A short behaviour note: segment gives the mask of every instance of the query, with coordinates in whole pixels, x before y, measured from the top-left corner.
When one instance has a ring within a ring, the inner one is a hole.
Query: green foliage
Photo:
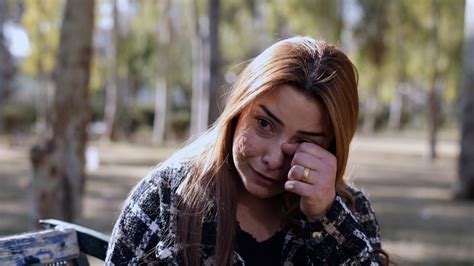
[[[25,73],[32,75],[42,75],[51,73],[54,68],[59,39],[59,31],[61,18],[62,0],[49,0],[45,1],[29,0],[24,0],[24,13],[22,19],[22,25],[27,31],[30,42],[30,53],[23,65],[22,68]]]
[[[159,42],[157,36],[156,24],[159,17],[159,7],[156,1],[142,1],[139,6],[137,15],[131,20],[130,29],[129,33],[122,47],[124,53],[119,53],[120,58],[119,62],[124,63],[128,66],[129,75],[134,77],[139,83],[151,85],[153,81],[154,76],[157,71],[157,52],[159,48]]]
[[[159,74],[164,72],[160,67],[160,63],[158,57],[158,50],[167,48],[160,41],[158,34],[157,24],[160,23],[160,17],[164,16],[162,8],[157,1],[143,1],[139,3],[137,13],[131,20],[127,36],[122,40],[119,54],[119,63],[121,67],[126,69],[129,78],[133,79],[141,87],[154,88],[156,79]],[[189,34],[187,27],[172,30],[172,43],[168,49],[168,53],[170,58],[168,74],[170,89],[179,85],[189,87],[184,84],[191,84],[191,66],[191,49],[188,37],[182,38],[185,33]],[[180,21],[175,23],[183,25],[184,21]]]
[[[300,35],[307,35],[318,38],[321,38],[333,43],[338,43],[340,39],[341,27],[341,22],[340,7],[341,1],[337,0],[332,1],[318,0],[277,0],[272,6],[272,13],[283,20],[289,28],[288,30],[293,34]],[[280,24],[283,22],[277,22],[276,25]]]
[[[395,88],[401,82],[409,82],[419,84],[426,89],[436,66],[445,80],[445,87],[443,91],[444,98],[451,103],[457,99],[459,83],[459,75],[461,71],[461,52],[463,24],[464,5],[463,1],[435,0],[428,0],[416,1],[404,0],[388,2],[365,0],[360,0],[361,6],[365,15],[362,20],[357,32],[361,47],[354,54],[356,64],[359,68],[362,100],[370,93],[367,89],[376,75],[383,77],[382,84],[379,88],[383,102],[389,103]],[[374,52],[377,47],[382,47],[386,54],[383,63],[377,66],[378,59]],[[377,16],[371,15],[381,13],[374,11],[384,5],[385,21],[382,25],[377,20]],[[433,31],[433,9],[438,10],[437,22],[438,26],[435,35]],[[373,25],[384,26],[378,37]],[[383,45],[375,43],[384,40]],[[369,44],[371,40],[376,42]],[[436,62],[434,66],[432,62]]]
[[[222,18],[224,18],[220,27],[222,54],[225,61],[232,65],[251,57],[255,56],[255,51],[251,51],[253,44],[251,40],[254,39],[254,28],[252,22],[252,10],[247,6],[238,3],[242,1],[232,1],[224,1],[222,8]]]
[[[462,71],[462,49],[463,37],[464,11],[464,5],[463,1],[458,1],[438,0],[437,2],[439,10],[439,20],[440,18],[439,33],[440,51],[442,52],[438,54],[442,56],[439,61],[440,67],[446,74],[446,88],[444,91],[444,98],[450,102],[454,102],[458,99],[460,83],[460,75]]]
[[[395,1],[353,0],[362,13],[357,25],[344,25],[342,16],[347,0],[328,1],[324,0],[243,0],[221,1],[220,39],[223,68],[240,69],[242,62],[246,62],[276,40],[293,35],[307,35],[324,39],[337,45],[348,45],[340,40],[343,31],[349,32],[350,57],[358,68],[360,76],[359,87],[361,103],[375,92],[383,106],[376,124],[383,126],[388,115],[387,107],[391,102],[396,88],[403,82],[410,85],[413,91],[420,88],[427,89],[434,70],[438,69],[444,85],[442,92],[443,100],[451,106],[457,101],[462,63],[462,51],[464,0],[399,0]],[[120,19],[126,30],[120,35],[117,50],[117,65],[120,78],[126,81],[131,89],[133,98],[138,89],[155,89],[156,78],[164,73],[158,54],[164,48],[170,60],[167,68],[169,93],[177,87],[183,88],[190,99],[192,79],[191,36],[195,30],[195,21],[191,21],[191,4],[196,3],[199,16],[206,17],[208,0],[170,0],[173,7],[171,45],[168,46],[159,39],[158,27],[164,16],[163,1],[136,1],[130,1],[132,8],[121,14]],[[63,0],[26,0],[22,23],[29,35],[31,52],[22,67],[22,71],[30,75],[49,75],[54,69]],[[90,84],[94,97],[101,97],[112,67],[106,51],[94,54]],[[123,126],[132,132],[142,125],[152,126],[152,107],[127,106],[127,110],[121,114],[124,118]],[[185,124],[189,119],[189,106],[179,110],[170,105],[170,126],[181,132],[185,132]],[[433,11],[437,14],[437,30],[433,30]],[[404,114],[406,121],[413,121],[412,117],[422,114]],[[100,117],[103,107],[99,105],[95,114]],[[379,79],[379,84],[373,89],[375,79]]]

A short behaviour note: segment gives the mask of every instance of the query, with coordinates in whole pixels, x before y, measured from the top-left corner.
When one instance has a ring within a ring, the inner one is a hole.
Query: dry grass
[[[418,137],[366,137],[358,136],[353,143],[349,167],[354,183],[368,193],[378,216],[382,229],[383,246],[400,265],[474,265],[474,203],[453,200],[451,190],[456,178],[456,155],[458,151],[457,142],[446,140],[439,145],[440,158],[433,162],[426,160],[425,156],[427,148],[424,140]],[[124,144],[91,143],[100,150],[101,165],[99,169],[90,173],[87,183],[82,224],[105,233],[109,233],[123,201],[134,184],[152,168],[156,163],[165,158],[172,152],[172,148],[161,148]],[[30,230],[32,224],[29,214],[29,176],[28,149],[24,146],[9,147],[5,141],[0,141],[0,218],[0,236]]]

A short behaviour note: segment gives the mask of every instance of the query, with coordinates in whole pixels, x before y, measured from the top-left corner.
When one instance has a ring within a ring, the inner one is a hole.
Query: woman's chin
[[[267,199],[272,198],[284,192],[284,188],[270,188],[261,186],[257,184],[252,184],[244,187],[247,191],[247,193],[256,198],[264,200]]]

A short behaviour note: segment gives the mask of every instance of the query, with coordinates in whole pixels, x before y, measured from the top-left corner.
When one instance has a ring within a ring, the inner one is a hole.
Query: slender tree
[[[380,109],[380,100],[381,74],[381,70],[384,65],[387,51],[387,44],[384,37],[388,29],[387,13],[390,3],[380,1],[358,0],[358,4],[362,8],[363,12],[362,18],[356,30],[356,34],[361,44],[360,48],[367,57],[367,59],[374,68],[376,72],[372,77],[368,90],[368,94],[365,103],[364,113],[363,132],[371,133],[375,130],[376,120],[376,116]]]
[[[108,54],[110,65],[109,76],[108,81],[106,87],[106,94],[104,115],[107,128],[105,137],[110,141],[115,141],[117,138],[117,125],[116,121],[119,102],[119,86],[118,63],[118,48],[120,39],[119,38],[119,18],[118,5],[117,0],[112,0],[112,13],[113,21],[112,36],[112,40],[109,44],[108,50],[109,54]]]
[[[461,137],[460,144],[461,150],[459,158],[459,181],[456,192],[456,196],[460,198],[474,200],[474,116],[472,115],[474,112],[474,61],[471,59],[474,58],[474,15],[474,0],[466,0],[464,23],[464,63],[462,88],[460,102],[462,110],[461,115]]]
[[[193,72],[193,89],[192,104],[191,127],[191,134],[196,135],[205,130],[208,126],[216,120],[220,113],[219,106],[221,102],[221,96],[219,92],[219,88],[222,80],[221,75],[221,53],[219,41],[220,5],[220,0],[208,0],[207,5],[207,15],[199,15],[197,1],[195,0],[190,11],[194,20],[195,25],[192,42]]]
[[[219,92],[219,87],[221,87],[222,78],[221,77],[221,49],[219,43],[219,35],[220,13],[220,0],[209,0],[208,5],[209,27],[209,37],[208,41],[209,57],[209,88],[210,92],[209,95],[210,99],[209,114],[209,123],[213,123],[217,118],[219,116],[220,112],[219,108],[221,103],[221,96]]]
[[[205,59],[207,56],[208,49],[206,49],[207,41],[209,33],[208,20],[207,16],[200,16],[197,4],[197,0],[193,0],[189,10],[190,18],[189,23],[193,26],[191,32],[192,60],[192,91],[191,114],[191,122],[190,131],[191,135],[195,136],[207,129],[208,125],[209,101],[209,68],[206,63]]]
[[[442,108],[446,100],[442,97],[446,94],[449,80],[453,75],[453,71],[459,70],[455,65],[461,65],[459,58],[459,54],[461,54],[460,43],[462,43],[462,32],[458,29],[462,29],[462,16],[458,16],[463,9],[463,2],[452,3],[448,1],[433,0],[430,2],[431,6],[429,29],[428,45],[427,47],[430,64],[427,75],[428,91],[428,115],[427,119],[429,138],[429,158],[434,160],[437,156],[437,151],[436,149],[439,130],[442,124],[444,113]]]
[[[157,52],[157,59],[158,71],[156,80],[155,99],[155,113],[153,127],[152,142],[156,144],[162,144],[164,140],[167,112],[167,96],[169,80],[168,73],[169,75],[169,56],[171,41],[171,20],[170,16],[171,4],[171,0],[163,0],[160,7],[161,11],[161,15],[158,21],[158,31],[157,33],[160,47]]]
[[[395,44],[392,50],[392,57],[394,51],[396,56],[392,59],[396,65],[394,69],[398,83],[394,89],[390,105],[388,123],[388,129],[397,131],[401,129],[401,120],[404,102],[403,99],[403,94],[407,86],[407,53],[406,49],[407,43],[402,42],[408,35],[407,28],[411,24],[408,12],[404,2],[402,1],[398,1],[393,4],[394,9],[390,13],[390,21],[399,26],[393,28],[392,36]]]
[[[438,157],[436,147],[438,131],[440,126],[440,108],[441,106],[440,101],[439,88],[440,72],[438,60],[438,55],[440,52],[438,33],[439,23],[439,5],[436,0],[431,0],[431,21],[430,26],[431,36],[430,40],[431,50],[431,73],[429,74],[428,97],[428,108],[427,117],[429,132],[428,130],[429,138],[429,158],[432,160]]]
[[[86,0],[80,1],[66,0],[60,35],[60,43],[55,74],[54,114],[52,120],[52,136],[42,143],[33,147],[30,153],[32,165],[32,178],[34,219],[43,218],[57,218],[70,221],[75,221],[80,217],[85,180],[84,165],[85,161],[84,154],[87,138],[86,128],[89,116],[88,97],[88,89],[90,65],[92,49],[92,37],[94,12],[94,0]]]
[[[0,1],[0,63],[0,107],[4,105],[8,98],[11,92],[12,88],[12,84],[13,78],[15,74],[15,67],[13,63],[13,59],[11,54],[7,46],[6,39],[3,32],[4,25],[7,19],[7,12],[8,10],[6,1]],[[0,114],[0,134],[3,130],[3,118]]]

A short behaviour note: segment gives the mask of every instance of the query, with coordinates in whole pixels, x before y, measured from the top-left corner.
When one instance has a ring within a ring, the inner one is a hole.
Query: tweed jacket
[[[148,174],[134,189],[128,199],[114,227],[108,248],[106,260],[106,265],[183,265],[179,255],[180,245],[175,242],[177,227],[177,189],[189,169],[186,163],[171,163],[162,165]],[[353,189],[352,191],[355,201],[355,213],[349,210],[341,197],[337,196],[333,204],[324,216],[316,222],[309,222],[302,213],[299,218],[300,230],[289,229],[285,232],[281,265],[378,265],[378,258],[373,248],[380,248],[379,226],[369,202],[361,191]],[[213,265],[217,218],[206,217],[203,224],[202,249],[201,265]],[[234,250],[234,265],[245,265],[245,260]]]

